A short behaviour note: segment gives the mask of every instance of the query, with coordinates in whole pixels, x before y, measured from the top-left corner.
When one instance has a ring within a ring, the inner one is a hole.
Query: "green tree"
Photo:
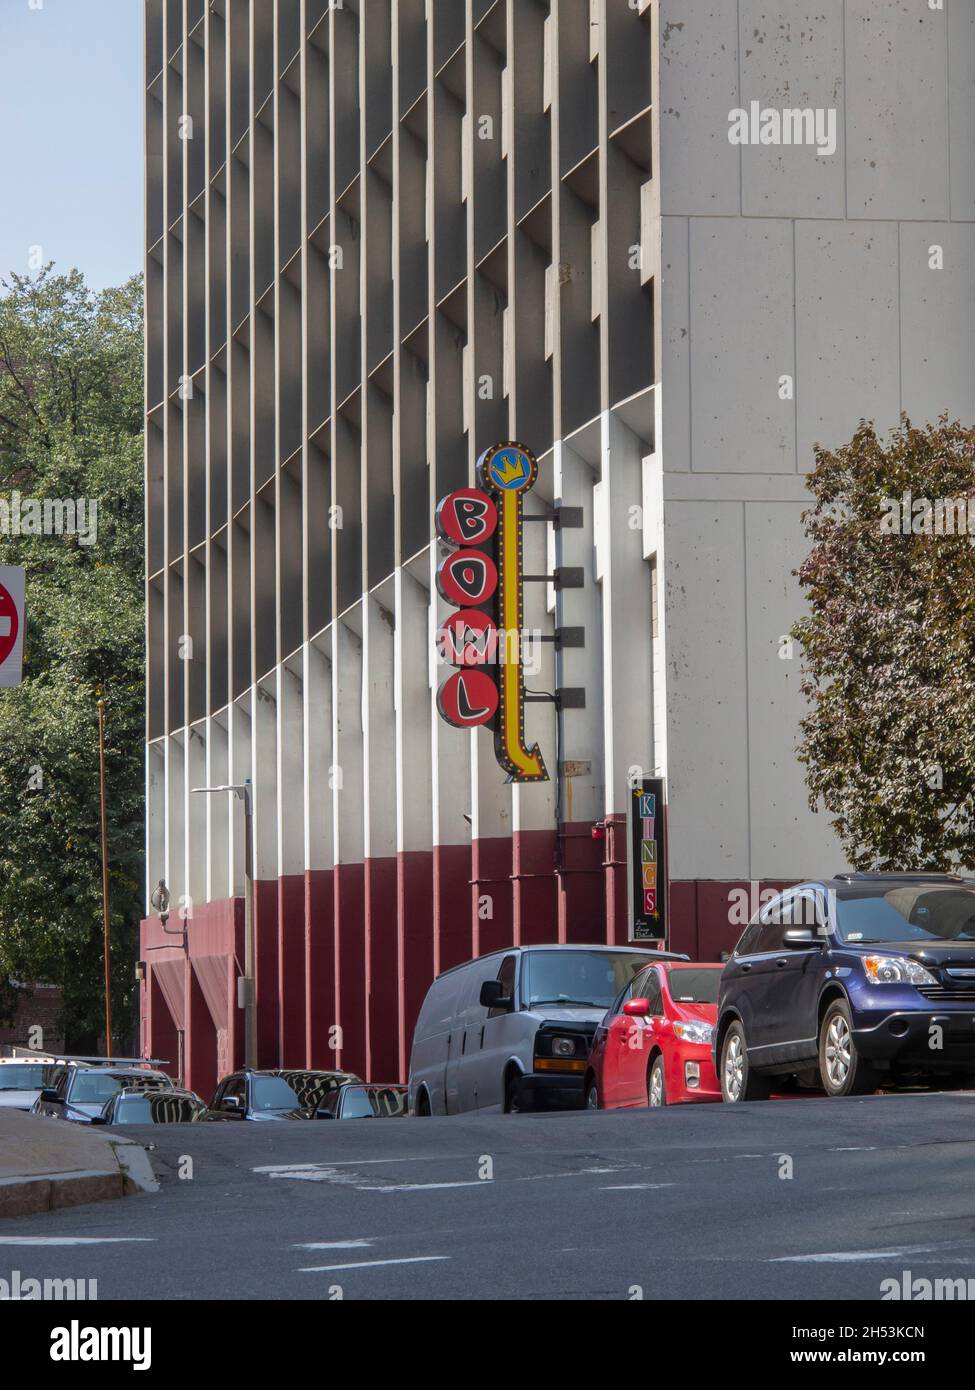
[[[797,573],[810,609],[792,632],[803,647],[803,691],[811,706],[801,725],[800,761],[805,765],[811,808],[826,807],[851,864],[871,870],[949,869],[975,866],[975,538],[965,526],[969,506],[975,528],[975,431],[943,417],[938,424],[916,429],[906,418],[884,443],[870,424],[862,423],[850,444],[833,452],[818,450],[809,483],[816,505],[803,516],[812,549]],[[964,502],[966,508],[940,513],[939,502]]]
[[[106,700],[110,924],[112,941],[113,1034],[122,1039],[133,1032],[135,992],[133,973],[143,879],[143,716],[144,700],[142,290],[139,276],[117,289],[93,294],[78,271],[58,276],[49,265],[35,278],[12,277],[0,299],[0,509],[6,499],[12,517],[29,517],[23,499],[82,501],[97,508],[97,531],[70,535],[0,533],[0,563],[25,565],[27,576],[24,684],[0,696],[0,980],[56,983],[63,992],[63,1020],[69,1046],[92,1047],[103,1031],[103,970],[97,697]]]

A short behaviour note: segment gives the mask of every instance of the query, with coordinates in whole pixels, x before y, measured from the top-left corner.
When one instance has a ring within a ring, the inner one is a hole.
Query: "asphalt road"
[[[0,1276],[98,1279],[98,1298],[440,1299],[611,1299],[645,1298],[730,1299],[878,1298],[886,1277],[975,1278],[975,1093],[880,1096],[839,1101],[817,1098],[623,1112],[409,1119],[397,1122],[229,1123],[125,1130],[148,1145],[162,1184],[159,1194],[0,1223]]]

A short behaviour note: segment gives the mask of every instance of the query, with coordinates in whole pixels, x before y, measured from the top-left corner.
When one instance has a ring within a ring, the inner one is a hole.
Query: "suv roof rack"
[[[917,870],[915,871],[845,871],[834,875],[835,879],[850,882],[866,882],[890,880],[931,879],[944,880],[952,882],[970,882],[972,877],[953,872],[934,870]]]

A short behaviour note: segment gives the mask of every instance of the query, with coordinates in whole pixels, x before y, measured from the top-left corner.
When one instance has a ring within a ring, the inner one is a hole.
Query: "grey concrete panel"
[[[692,468],[708,471],[791,472],[795,469],[795,401],[780,398],[780,377],[795,375],[795,338],[793,300],[793,227],[784,220],[694,219],[690,228]]]
[[[923,0],[887,0],[879,7],[876,0],[846,0],[847,149],[848,155],[848,216],[852,218],[946,218],[948,211],[948,166],[947,25],[946,11],[931,11]]]
[[[917,424],[936,420],[943,411],[969,425],[975,420],[975,225],[905,223],[900,226],[900,306],[902,357],[902,407]],[[942,249],[943,269],[935,269],[938,246]]]
[[[804,610],[803,596],[793,572],[807,548],[801,521],[802,505],[791,503],[752,503],[745,506],[747,627],[750,878],[773,877],[798,878],[837,871],[843,864],[843,855],[825,812],[810,815],[804,772],[796,757],[800,721],[808,707],[800,692],[802,650],[787,635]]]
[[[975,220],[975,5],[968,0],[949,0],[948,17],[950,215],[954,220]]]
[[[819,153],[816,144],[749,144],[742,147],[742,210],[744,215],[815,217],[843,217],[845,208],[845,150],[843,60],[843,0],[740,0],[741,108],[748,110],[753,99],[768,108],[806,111],[822,114],[819,129],[823,137],[832,130],[833,140],[822,147],[832,153]]]
[[[690,382],[690,321],[688,243],[689,232],[688,219],[664,217],[661,221],[662,246],[659,296],[662,340],[661,383],[663,430],[661,444],[664,471],[686,471],[691,465]]]
[[[744,581],[744,508],[736,503],[680,503],[669,503],[665,509],[668,768],[670,872],[672,879],[741,877],[747,867],[749,838],[747,818],[748,736],[746,673],[747,636]]]
[[[873,419],[883,431],[896,425],[899,415],[897,228],[894,224],[853,224],[802,222],[796,224],[796,251],[798,460],[800,471],[808,472],[813,465],[815,443],[831,449],[849,441],[861,418]]]
[[[661,0],[659,7],[659,110],[661,209],[667,215],[729,215],[740,211],[740,150],[728,141],[728,116],[739,104],[737,8],[726,0]]]

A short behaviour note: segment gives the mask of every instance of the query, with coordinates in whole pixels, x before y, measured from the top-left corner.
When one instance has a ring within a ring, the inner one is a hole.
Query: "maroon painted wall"
[[[599,839],[589,823],[566,825],[560,842],[553,832],[531,832],[382,859],[255,885],[259,1065],[347,1068],[374,1080],[406,1079],[414,1021],[434,975],[471,957],[511,945],[551,942],[627,942],[625,817],[611,817]],[[218,1024],[200,981],[208,979],[212,1003],[214,967],[225,970],[229,1011],[223,1053],[241,1064],[243,1027],[236,1001],[236,979],[243,962],[243,903],[240,899],[198,907],[188,930],[188,956],[176,938],[163,938],[156,918],[143,923],[142,950],[149,976],[143,988],[143,1041],[150,1055],[169,1057],[178,1045],[178,1029],[183,1027],[186,1083],[208,1096],[216,1080]],[[683,881],[670,883],[670,947],[698,959],[716,960],[737,941],[743,926],[740,904],[750,885],[737,881]],[[167,996],[184,1016],[177,1019],[155,974],[157,965],[169,971]],[[186,979],[182,997],[173,990],[173,961]],[[786,886],[777,882],[758,885],[760,889]]]

